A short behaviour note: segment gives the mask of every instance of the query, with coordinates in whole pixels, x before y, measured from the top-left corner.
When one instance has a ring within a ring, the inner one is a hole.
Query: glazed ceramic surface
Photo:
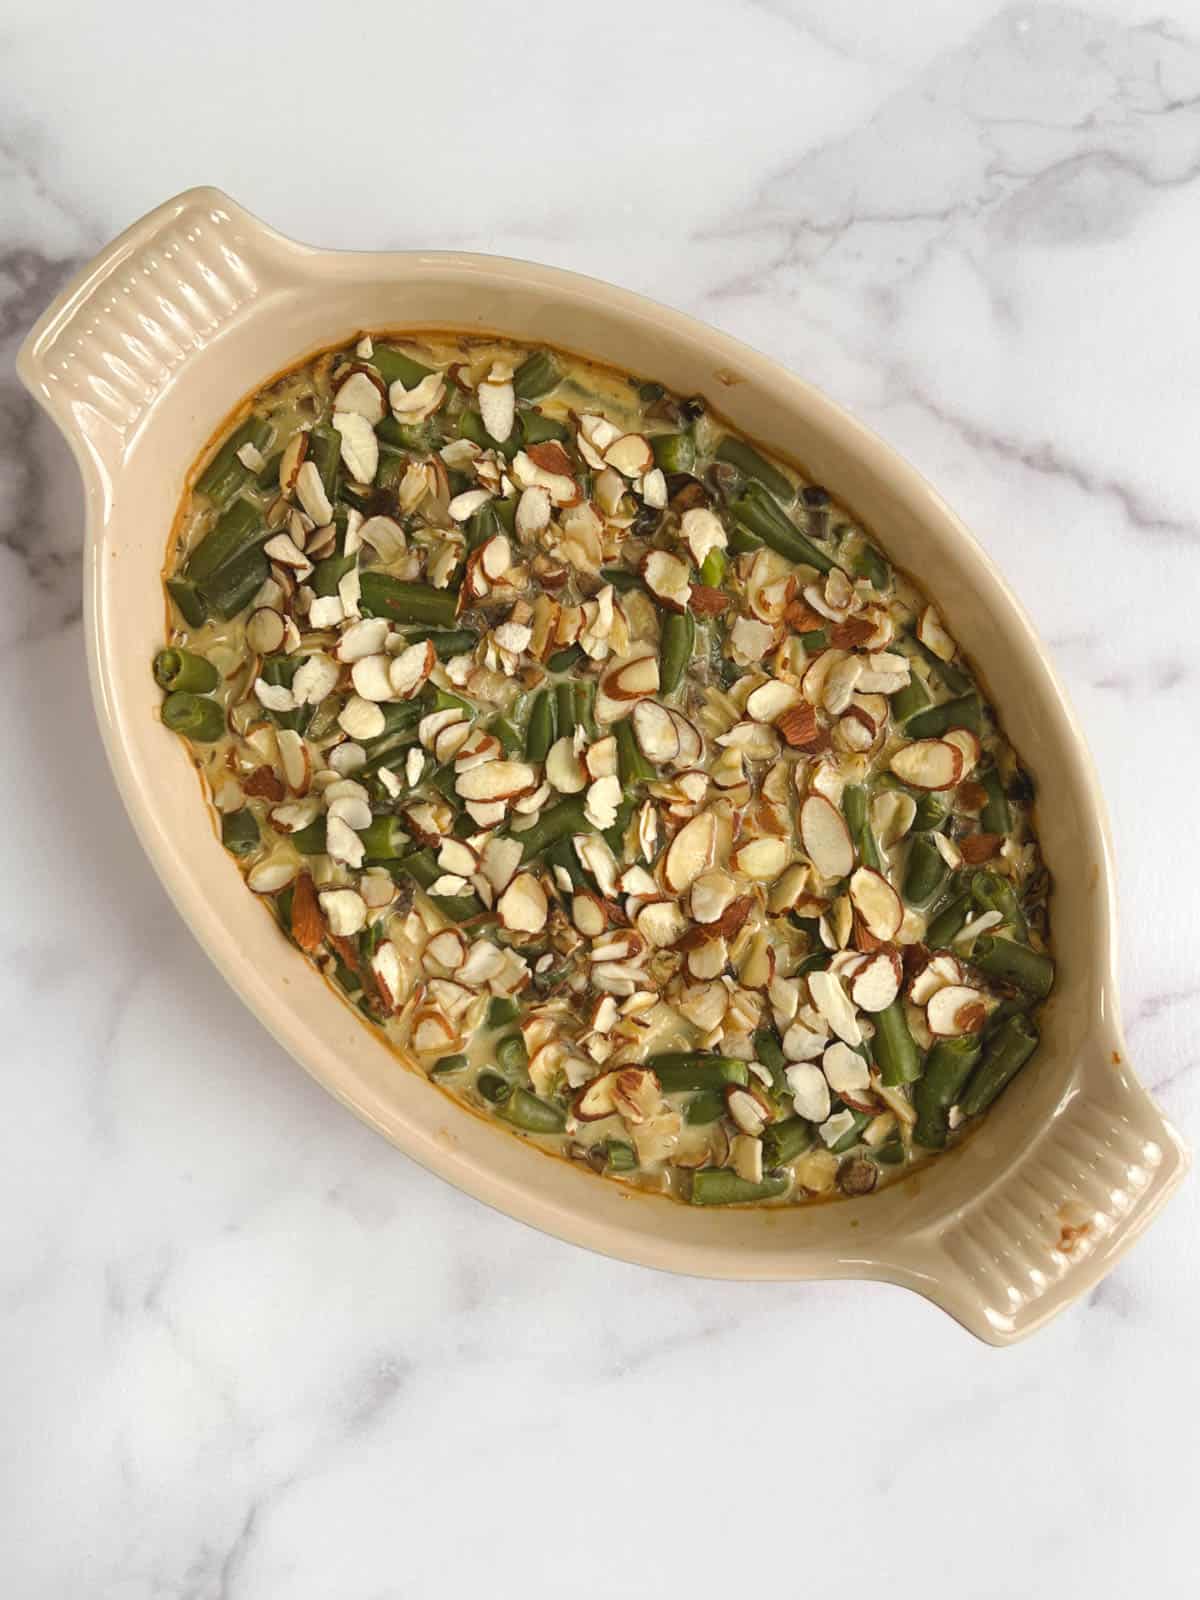
[[[1112,860],[1096,777],[1050,664],[1002,579],[934,490],[884,445],[818,393],[765,357],[675,312],[593,280],[501,258],[452,254],[337,254],[284,240],[215,190],[192,190],[156,210],[104,251],[43,317],[21,353],[20,374],[69,437],[85,480],[88,506],[85,613],[95,702],[113,770],[140,838],[182,914],[234,987],[299,1062],[343,1102],[409,1154],[478,1198],[569,1240],[645,1265],[731,1278],[876,1277],[920,1290],[983,1338],[999,1345],[1028,1333],[1094,1283],[1147,1224],[1184,1173],[1184,1150],[1129,1069],[1115,1004]],[[238,399],[311,349],[346,339],[361,327],[487,329],[575,350],[711,398],[733,423],[826,483],[898,562],[922,579],[986,682],[1008,733],[1040,786],[1037,824],[1055,887],[1052,916],[1059,976],[1036,1065],[1005,1094],[978,1133],[949,1157],[870,1198],[793,1211],[699,1212],[619,1189],[521,1144],[454,1105],[396,1059],[313,974],[245,891],[235,864],[222,852],[184,749],[159,725],[148,663],[163,633],[158,568],[186,469]]]

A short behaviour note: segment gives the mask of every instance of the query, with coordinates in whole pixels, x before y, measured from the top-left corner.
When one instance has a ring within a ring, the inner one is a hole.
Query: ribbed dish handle
[[[141,219],[110,245],[58,296],[21,346],[17,372],[65,433],[90,484],[106,492],[123,454],[153,402],[189,357],[208,346],[278,282],[277,266],[303,249],[267,228],[214,188],[198,188],[181,194]]]
[[[1041,1136],[1002,1178],[961,1210],[930,1247],[922,1264],[929,1277],[925,1292],[983,1340],[1000,1346],[1026,1335],[1093,1287],[1146,1227],[1186,1173],[1189,1159],[1185,1146],[1125,1064],[1123,1048],[1112,1047],[1090,1063]]]

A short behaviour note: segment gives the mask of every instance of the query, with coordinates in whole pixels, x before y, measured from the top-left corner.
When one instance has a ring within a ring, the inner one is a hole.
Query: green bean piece
[[[316,466],[327,495],[332,503],[336,496],[340,465],[341,435],[336,429],[319,424],[311,429],[307,460]]]
[[[982,1041],[975,1034],[937,1040],[929,1051],[923,1075],[916,1086],[913,1098],[917,1116],[913,1137],[917,1143],[928,1149],[943,1149],[947,1141],[949,1128],[948,1115],[950,1107],[955,1104],[982,1054]]]
[[[616,723],[614,730],[617,746],[619,778],[624,789],[639,783],[653,781],[657,775],[656,769],[645,757],[637,743],[630,720],[626,718]]]
[[[914,1081],[921,1075],[921,1054],[909,1030],[902,999],[898,998],[874,1017],[876,1030],[872,1043],[873,1052],[883,1083],[891,1087]]]
[[[254,476],[238,458],[237,452],[248,444],[261,450],[273,431],[267,418],[251,416],[225,441],[196,481],[195,490],[219,504],[223,503]]]
[[[720,589],[726,577],[727,561],[725,551],[715,546],[706,555],[700,569],[700,581],[703,586]]]
[[[513,376],[513,388],[517,399],[531,401],[541,398],[552,391],[560,383],[562,374],[553,356],[548,351],[542,350],[531,354],[518,366]]]
[[[438,1059],[431,1068],[431,1073],[436,1076],[448,1075],[465,1069],[469,1064],[468,1057],[464,1054],[459,1053],[445,1056]]]
[[[512,718],[496,716],[487,725],[487,730],[499,740],[506,757],[524,756],[525,750],[525,735]]]
[[[952,695],[961,695],[969,688],[971,680],[968,674],[937,655],[913,634],[913,638],[918,652]]]
[[[638,1164],[635,1147],[628,1142],[609,1138],[604,1142],[605,1160],[605,1172],[610,1173],[622,1173],[635,1170]]]
[[[573,733],[575,728],[575,707],[574,684],[568,681],[557,685],[555,691],[557,737],[564,737]]]
[[[376,344],[368,363],[375,368],[388,386],[397,381],[401,382],[406,390],[415,387],[434,370],[391,346]]]
[[[601,569],[601,578],[619,593],[636,591],[648,592],[643,578],[637,573],[625,568],[606,567]]]
[[[690,434],[682,432],[653,435],[650,440],[656,465],[666,473],[691,473],[695,464],[696,455],[694,442]]]
[[[989,1039],[985,1046],[982,1060],[969,1082],[960,1103],[965,1116],[976,1116],[988,1108],[1035,1051],[1039,1040],[1039,1035],[1028,1018],[1022,1015],[1014,1015]]]
[[[572,795],[541,811],[534,826],[519,835],[523,848],[523,861],[532,860],[550,845],[570,835],[596,831],[584,812],[584,795]]]
[[[158,685],[166,691],[182,690],[197,694],[207,694],[218,685],[219,675],[215,666],[206,658],[178,647],[168,647],[157,653],[153,665],[153,674]]]
[[[248,856],[258,849],[261,841],[259,826],[253,813],[249,807],[243,807],[237,811],[223,814],[221,820],[221,836],[224,847],[232,854],[239,858]]]
[[[852,570],[855,576],[867,579],[878,593],[885,594],[890,590],[892,582],[892,570],[889,563],[873,545],[865,542],[852,561]]]
[[[162,704],[161,719],[165,727],[197,743],[209,743],[221,738],[226,730],[225,714],[218,702],[183,691],[177,691],[168,695]]]
[[[478,410],[468,409],[458,419],[458,435],[469,440],[483,449],[499,451],[507,460],[511,460],[522,447],[522,423],[520,413],[515,417],[507,438],[502,441],[495,440],[488,431]]]
[[[525,754],[528,761],[536,763],[544,762],[557,736],[557,716],[555,695],[549,688],[538,691],[534,699],[525,735]]]
[[[398,859],[411,847],[411,838],[405,830],[399,818],[393,815],[375,815],[367,828],[360,831],[358,835],[364,846],[364,861],[369,864]]]
[[[890,696],[890,705],[893,719],[899,725],[906,723],[908,719],[929,706],[931,702],[931,696],[924,682],[912,673],[909,683]]]
[[[759,1064],[767,1068],[772,1075],[772,1092],[778,1095],[786,1095],[790,1094],[786,1079],[786,1062],[781,1043],[773,1027],[768,1026],[758,1029],[754,1036],[755,1058]]]
[[[727,548],[730,553],[735,554],[749,553],[764,547],[765,541],[743,525],[737,523],[727,534]]]
[[[312,574],[308,581],[315,594],[320,597],[329,597],[337,594],[341,578],[357,564],[357,555],[353,554],[349,556],[331,555],[316,563]]]
[[[594,742],[598,733],[595,717],[596,684],[593,679],[582,680],[575,683],[575,722],[577,727],[583,728],[589,740]]]
[[[704,1090],[693,1096],[684,1109],[683,1119],[689,1126],[707,1126],[718,1120],[724,1115],[726,1108],[724,1096],[716,1090]]]
[[[810,1148],[814,1139],[814,1128],[806,1118],[794,1115],[768,1126],[762,1137],[764,1165],[770,1168],[787,1166]]]
[[[495,1048],[497,1065],[506,1072],[512,1074],[523,1072],[528,1065],[528,1052],[521,1033],[512,1033],[499,1040]]]
[[[1028,935],[1028,924],[1013,884],[1010,880],[990,871],[981,870],[972,875],[970,886],[971,898],[980,911],[998,910],[1006,922],[1017,931],[1023,940]]]
[[[224,620],[229,620],[238,615],[248,606],[270,574],[269,564],[259,545],[254,545],[232,560],[199,586],[211,610]]]
[[[505,1078],[499,1074],[485,1069],[477,1076],[476,1087],[485,1100],[494,1105],[502,1105],[513,1092],[513,1085]]]
[[[660,692],[665,695],[672,693],[678,688],[694,651],[695,639],[695,620],[690,612],[669,612],[662,623],[660,647]]]
[[[491,502],[487,502],[469,517],[465,526],[467,549],[473,551],[479,548],[499,532],[499,521]]]
[[[426,892],[443,873],[432,850],[421,849],[397,860],[388,862],[387,867],[394,877],[398,875],[410,878]],[[452,921],[461,922],[481,914],[484,908],[477,896],[469,895],[432,897],[432,903]]]
[[[802,534],[773,497],[758,483],[747,484],[742,496],[731,501],[730,510],[737,521],[769,546],[796,564],[810,566],[822,573],[828,573],[836,563]]]
[[[497,498],[490,503],[504,531],[510,536],[515,535],[515,521],[517,502],[516,498]]]
[[[783,1173],[768,1173],[759,1184],[743,1179],[730,1169],[710,1167],[693,1171],[690,1189],[690,1200],[693,1205],[729,1205],[755,1203],[782,1195],[789,1187],[789,1176]]]
[[[323,814],[302,829],[290,835],[289,841],[300,854],[308,856],[325,854],[326,848],[326,821]]]
[[[546,665],[551,672],[557,673],[566,672],[584,659],[584,653],[581,647],[577,645],[573,645],[551,655],[548,659]]]
[[[249,547],[266,539],[268,535],[260,510],[254,502],[243,497],[234,500],[223,512],[211,530],[190,555],[186,568],[186,577],[203,592],[207,581]]]
[[[405,636],[411,642],[429,641],[433,644],[437,658],[444,661],[458,655],[467,653],[474,649],[479,642],[479,635],[471,629],[441,630],[424,628],[415,630]]]
[[[971,963],[988,976],[1012,984],[1038,999],[1046,999],[1053,985],[1055,972],[1054,962],[1048,955],[1035,951],[1031,947],[1006,939],[984,935],[976,940],[970,958]]]
[[[450,590],[436,590],[423,583],[406,582],[376,570],[369,570],[362,573],[360,607],[364,615],[385,617],[401,623],[418,623],[436,627],[449,627],[455,620],[458,596]]]
[[[794,977],[805,977],[809,972],[827,969],[832,959],[832,952],[824,949],[817,949],[808,954],[798,963],[793,972]]]
[[[523,442],[525,446],[552,441],[564,443],[570,438],[570,432],[566,425],[535,410],[522,412]]]
[[[535,1134],[548,1135],[561,1132],[565,1126],[566,1114],[563,1108],[538,1097],[519,1085],[504,1102],[498,1113],[503,1119],[523,1131]]]
[[[965,890],[956,893],[927,926],[925,942],[931,948],[946,948],[965,924],[970,914],[970,894]]]
[[[588,878],[581,866],[576,855],[572,839],[567,836],[559,839],[545,849],[544,855],[546,863],[553,868],[561,867],[568,874],[573,889],[588,886]]]
[[[496,996],[489,1001],[487,1013],[487,1026],[494,1028],[504,1026],[516,1020],[520,1013],[520,1003],[513,998]]]
[[[861,1142],[861,1136],[866,1127],[878,1113],[871,1111],[860,1111],[846,1107],[852,1114],[853,1122],[847,1130],[830,1148],[832,1154],[842,1154],[853,1148]]]
[[[952,801],[948,793],[943,791],[925,791],[914,794],[916,808],[912,826],[915,831],[922,832],[940,831],[952,811]]]
[[[420,719],[432,708],[422,697],[411,701],[383,703],[380,708],[384,717],[384,730],[373,739],[364,741],[364,745],[373,752],[381,748],[385,742],[394,738],[397,733],[415,731]]]
[[[908,721],[905,730],[907,737],[914,739],[939,737],[952,727],[964,727],[979,734],[982,722],[980,698],[976,692],[970,692],[959,697],[932,706],[919,712]]]
[[[638,802],[636,795],[626,795],[619,804],[613,825],[603,832],[602,836],[618,862],[622,860],[624,851],[625,835]]]
[[[721,442],[716,451],[716,459],[734,467],[746,477],[755,480],[779,500],[790,503],[796,498],[796,489],[789,479],[746,442],[728,435]]]
[[[188,626],[194,628],[200,628],[207,619],[209,612],[208,604],[193,582],[185,578],[173,578],[167,580],[166,587],[171,598]]]
[[[902,888],[903,899],[912,907],[922,908],[931,904],[943,891],[950,875],[950,869],[929,833],[914,835],[910,842]]]
[[[279,471],[284,451],[280,449],[264,460],[264,464],[254,479],[255,485],[260,491],[274,493],[278,492],[279,480]]]
[[[872,1148],[872,1156],[876,1162],[886,1165],[898,1165],[904,1162],[906,1155],[904,1142],[897,1127],[880,1145]]]
[[[263,681],[273,686],[290,687],[302,658],[297,655],[276,654],[264,658],[260,671]],[[305,705],[288,712],[270,711],[265,713],[277,726],[303,733],[311,719],[314,710],[311,706]]]
[[[388,415],[377,425],[376,434],[382,445],[403,453],[386,462],[381,456],[381,469],[377,476],[380,484],[386,486],[397,483],[411,464],[407,458],[409,454],[427,455],[441,439],[435,425],[428,419],[419,423],[402,423],[393,415]],[[387,471],[383,470],[386,463]]]
[[[987,794],[987,800],[980,814],[981,829],[985,832],[1000,835],[1008,834],[1011,826],[1010,808],[998,770],[993,765],[978,777],[979,782]]]
[[[748,1085],[749,1073],[746,1061],[695,1052],[666,1052],[650,1056],[646,1064],[657,1074],[663,1094],[701,1090],[721,1090],[725,1084]]]
[[[843,792],[843,808],[849,832],[858,852],[861,864],[878,872],[883,870],[882,857],[870,823],[869,812],[869,794],[865,785],[847,785]]]

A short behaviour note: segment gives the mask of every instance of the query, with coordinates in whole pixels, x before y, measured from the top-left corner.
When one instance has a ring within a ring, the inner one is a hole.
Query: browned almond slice
[[[903,965],[898,951],[885,947],[869,957],[859,967],[850,980],[850,991],[853,1002],[861,1010],[871,1013],[876,1013],[886,1009],[897,997],[902,983]]]
[[[588,747],[584,755],[584,765],[588,775],[593,781],[615,775],[618,769],[616,738],[610,735],[599,739]]]
[[[617,438],[604,452],[604,459],[607,465],[614,468],[625,477],[632,479],[641,477],[655,466],[653,451],[648,439],[639,434],[625,434]]]
[[[452,971],[456,971],[463,966],[467,958],[467,946],[463,935],[456,929],[446,929],[432,937],[426,947],[426,953],[443,968]]]
[[[284,786],[272,768],[264,765],[256,769],[248,776],[242,780],[242,786],[246,795],[265,799],[274,802],[283,800],[285,792]]]
[[[331,423],[340,436],[340,456],[351,479],[356,483],[368,485],[374,482],[379,463],[379,444],[372,422],[356,412],[342,412],[335,409]]]
[[[616,1073],[608,1071],[584,1085],[576,1097],[573,1107],[574,1115],[581,1121],[598,1120],[615,1113],[616,1107],[614,1092]]]
[[[822,630],[825,626],[827,619],[802,601],[794,600],[785,608],[784,619],[797,634]]]
[[[668,709],[679,739],[679,751],[674,760],[678,766],[687,768],[700,761],[703,751],[703,742],[700,732],[688,718],[673,708]]]
[[[917,1005],[925,1005],[940,988],[949,985],[961,985],[963,980],[963,969],[957,958],[948,952],[940,952],[929,959],[914,973],[908,989],[909,998]]]
[[[491,582],[499,582],[512,566],[512,552],[510,542],[505,534],[497,534],[480,547],[480,566],[485,577]]]
[[[953,787],[961,777],[963,761],[961,750],[941,739],[927,739],[916,741],[901,748],[891,757],[891,770],[909,786],[926,790],[941,790]]]
[[[770,1107],[753,1089],[730,1083],[725,1089],[725,1101],[728,1114],[741,1133],[756,1139],[764,1130],[770,1118]]]
[[[752,938],[737,966],[738,981],[747,989],[764,990],[768,988],[774,976],[776,963],[774,949],[765,933],[761,932]]]
[[[497,903],[497,913],[503,925],[511,931],[539,933],[546,924],[549,908],[547,896],[538,879],[529,873],[518,873]],[[481,772],[490,770],[484,767]]]
[[[688,565],[684,561],[664,550],[651,550],[644,557],[641,566],[642,575],[650,591],[667,609],[681,613],[687,609],[691,593]]]
[[[455,758],[456,773],[464,773],[498,759],[502,749],[497,738],[481,728],[472,729]]]
[[[956,727],[947,731],[943,736],[945,742],[952,744],[961,752],[963,759],[961,778],[966,779],[979,761],[982,751],[981,741],[971,729]]]
[[[881,790],[871,803],[871,818],[879,846],[883,850],[889,849],[909,832],[916,814],[916,803],[912,796],[901,790]]]
[[[801,698],[800,692],[795,686],[776,680],[768,680],[751,691],[745,702],[746,713],[754,720],[774,725],[791,708],[800,706]]]
[[[446,1053],[449,1048],[458,1043],[459,1037],[458,1032],[438,1007],[418,1007],[413,1014],[413,1023],[410,1039],[413,1050],[421,1055]]]
[[[788,709],[775,722],[776,729],[790,747],[800,749],[815,747],[825,742],[827,736],[817,721],[815,709],[809,703],[802,703]]]
[[[316,526],[323,526],[332,520],[332,508],[319,471],[314,462],[306,459],[300,467],[295,480],[295,493],[302,507]]]
[[[826,679],[839,664],[848,658],[846,652],[828,648],[816,655],[805,669],[801,682],[801,687],[804,698],[812,705],[816,706],[822,703]]]
[[[1003,835],[982,832],[962,837],[957,841],[963,861],[971,865],[976,865],[993,858],[999,854],[1004,841]]]
[[[690,905],[692,915],[698,923],[707,925],[717,923],[729,905],[734,901],[736,890],[734,882],[728,873],[721,869],[702,872],[691,884]]]
[[[980,991],[965,985],[949,984],[935,991],[926,1004],[926,1016],[931,1034],[942,1037],[950,1037],[980,1031],[987,1016],[986,996]]]
[[[841,1041],[836,1041],[823,1052],[821,1064],[830,1088],[844,1098],[849,1094],[861,1095],[870,1090],[870,1077],[868,1063],[857,1052]]]
[[[721,937],[709,937],[697,946],[688,950],[686,957],[688,970],[691,976],[698,981],[707,981],[719,977],[726,967],[728,960],[728,950],[726,940]]]
[[[529,457],[542,471],[561,477],[572,478],[575,470],[573,463],[561,444],[557,441],[550,440],[535,444],[529,447],[526,453]]]
[[[572,899],[572,919],[579,932],[588,938],[597,938],[604,933],[608,922],[608,913],[605,903],[592,891],[585,888],[576,891]]]
[[[459,772],[456,778],[456,789],[461,798],[470,801],[496,801],[515,797],[531,790],[536,786],[536,772],[527,764],[519,761],[493,760],[464,772]]]
[[[614,1106],[627,1122],[636,1125],[646,1122],[661,1106],[661,1091],[656,1074],[648,1067],[627,1066],[614,1071],[612,1089]]]
[[[281,647],[284,637],[284,619],[278,611],[268,607],[261,607],[252,612],[245,625],[245,641],[251,650],[262,655],[274,654]]]
[[[756,881],[769,882],[776,878],[788,863],[791,852],[786,840],[775,837],[762,837],[741,844],[732,852],[731,863],[735,870]]]
[[[675,719],[669,710],[653,700],[643,699],[635,705],[632,712],[632,726],[638,745],[648,760],[658,767],[676,761],[681,753],[680,733]]]
[[[669,900],[656,900],[644,905],[635,917],[635,924],[638,931],[648,944],[656,948],[666,948],[672,946],[682,937],[688,926],[686,917],[678,904]]]
[[[575,750],[573,738],[569,735],[564,735],[551,746],[546,759],[545,768],[546,778],[559,793],[570,794],[581,792],[587,785],[588,777],[580,758]]]
[[[291,933],[298,946],[308,954],[315,953],[323,943],[325,930],[312,877],[307,873],[302,873],[294,880],[291,913]]]
[[[888,942],[895,938],[903,921],[903,908],[899,895],[879,872],[871,868],[859,867],[850,878],[849,893],[853,906],[873,936],[880,941]]]
[[[864,645],[871,639],[877,628],[877,621],[874,617],[856,616],[834,624],[829,631],[829,638],[832,646],[843,649],[851,649]]]
[[[644,655],[623,663],[605,676],[602,687],[605,695],[615,701],[627,701],[653,695],[660,688],[659,665],[657,657],[653,655]]]
[[[694,614],[701,617],[721,615],[728,609],[731,603],[730,596],[718,589],[703,585],[693,584],[690,591],[690,607]]]
[[[308,792],[312,773],[311,757],[307,745],[296,731],[284,728],[277,731],[276,741],[285,780],[289,788],[295,795],[302,796]]]
[[[949,662],[955,656],[957,648],[955,642],[946,631],[937,612],[932,606],[927,606],[917,622],[916,633],[918,638],[923,645],[942,661]]]
[[[523,851],[519,838],[497,836],[490,839],[484,847],[481,858],[481,866],[483,873],[497,894],[501,893],[511,881],[522,859]]]
[[[800,830],[803,846],[813,865],[824,878],[835,879],[847,876],[854,866],[854,852],[849,833],[842,815],[824,795],[810,794],[800,809]]]
[[[686,823],[676,835],[667,852],[665,864],[665,876],[668,887],[677,895],[690,887],[697,877],[711,865],[716,841],[716,817],[708,811],[699,814]]]

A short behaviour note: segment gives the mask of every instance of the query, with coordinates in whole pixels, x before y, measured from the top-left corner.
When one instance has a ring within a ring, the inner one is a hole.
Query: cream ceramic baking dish
[[[166,203],[113,242],[47,310],[20,351],[19,374],[69,439],[86,484],[85,614],[92,690],[110,761],[136,831],[178,908],[235,989],[297,1060],[338,1098],[407,1153],[472,1195],[562,1238],[644,1265],[731,1279],[877,1278],[916,1289],[989,1343],[1006,1344],[1030,1332],[1097,1282],[1149,1222],[1186,1173],[1187,1151],[1129,1071],[1116,1008],[1113,861],[1093,767],[1051,666],[1019,605],[958,520],[916,472],[826,398],[768,359],[676,312],[589,278],[507,259],[446,253],[363,254],[315,250],[279,236],[214,189],[194,189]],[[988,685],[1010,736],[1040,784],[1040,839],[1056,885],[1051,911],[1059,975],[1036,1064],[1003,1096],[977,1133],[947,1157],[866,1199],[779,1210],[703,1212],[601,1181],[575,1164],[552,1159],[457,1105],[399,1062],[283,939],[219,843],[184,746],[160,725],[149,663],[163,633],[160,563],[187,469],[238,399],[305,354],[369,327],[486,329],[563,347],[713,398],[734,426],[809,469],[916,575],[938,574],[931,592]]]

